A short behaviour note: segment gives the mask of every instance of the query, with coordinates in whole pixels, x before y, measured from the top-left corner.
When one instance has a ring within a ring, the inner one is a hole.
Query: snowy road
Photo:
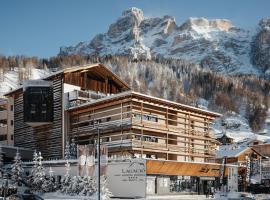
[[[204,200],[211,199],[221,200],[225,200],[229,199],[223,196],[219,196],[219,194],[217,194],[216,193],[215,198],[206,198],[206,196],[204,195],[173,195],[155,196],[151,196],[146,198],[134,199],[137,200],[180,200]],[[47,194],[42,197],[46,200],[59,200],[63,199],[68,200],[97,200],[94,198],[75,196],[64,196],[58,193],[50,193],[52,194]],[[255,199],[258,200],[270,200],[270,195],[268,194],[257,194],[259,195],[255,195]],[[115,198],[111,198],[111,200],[130,200],[132,199]]]

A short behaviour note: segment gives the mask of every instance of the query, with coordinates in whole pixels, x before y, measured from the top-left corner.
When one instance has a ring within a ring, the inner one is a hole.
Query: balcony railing
[[[88,102],[102,98],[106,97],[107,95],[103,93],[98,93],[91,91],[73,90],[75,91],[72,91],[67,93],[68,103],[69,101],[68,107],[71,107],[79,105],[83,103]]]

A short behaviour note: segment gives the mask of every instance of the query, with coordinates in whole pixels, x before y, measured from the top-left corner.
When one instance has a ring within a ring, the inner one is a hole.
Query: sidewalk
[[[145,199],[149,200],[147,199],[152,200],[161,200],[166,199],[166,200],[170,199],[185,200],[199,200],[212,199],[214,198],[206,198],[206,196],[204,195],[160,195],[158,196],[150,196]]]

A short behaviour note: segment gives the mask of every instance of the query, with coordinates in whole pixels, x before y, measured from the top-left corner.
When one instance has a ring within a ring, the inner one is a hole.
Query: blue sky
[[[144,11],[144,15],[148,17],[168,15],[174,16],[178,25],[182,24],[188,17],[225,18],[231,20],[234,25],[245,28],[253,28],[257,26],[259,20],[264,17],[270,17],[270,0],[164,0],[71,0],[0,0],[0,54],[5,55],[20,55],[46,57],[55,56],[59,51],[60,46],[67,46],[76,44],[81,41],[89,40],[98,33],[102,33],[107,31],[109,25],[114,22],[121,14],[123,10],[134,6],[140,8]]]

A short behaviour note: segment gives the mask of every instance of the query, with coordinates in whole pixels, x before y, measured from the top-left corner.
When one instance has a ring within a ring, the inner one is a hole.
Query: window
[[[191,129],[194,129],[194,120],[191,120],[190,127],[191,125]]]
[[[151,155],[150,154],[146,154],[146,158],[151,158]]]
[[[10,110],[13,111],[13,105],[10,105]]]
[[[12,126],[13,126],[14,123],[12,119],[10,122],[11,127]]]
[[[4,141],[7,140],[7,135],[0,135],[0,141]]]
[[[205,118],[204,121],[204,132],[207,132],[208,130],[208,124]]]
[[[30,108],[30,112],[31,114],[35,114],[36,112],[36,105],[35,104],[31,104]]]
[[[42,105],[42,111],[41,112],[42,114],[46,114],[47,110],[47,108],[46,110],[47,105],[48,104],[44,103]]]
[[[154,122],[158,122],[158,117],[156,115],[152,115],[150,121]]]
[[[259,143],[257,141],[252,144],[254,145],[258,145]]]
[[[141,120],[141,115],[139,114],[134,114],[135,119],[137,120]]]
[[[14,135],[11,135],[11,140],[14,140]]]

